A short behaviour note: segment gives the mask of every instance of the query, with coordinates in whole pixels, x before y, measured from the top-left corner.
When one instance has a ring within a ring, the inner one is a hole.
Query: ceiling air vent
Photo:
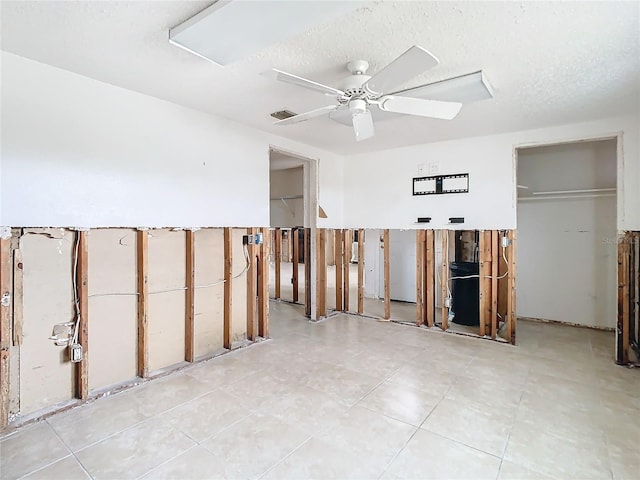
[[[277,111],[270,114],[270,116],[278,120],[283,120],[292,117],[296,115],[296,113],[290,111],[285,109],[286,110]]]

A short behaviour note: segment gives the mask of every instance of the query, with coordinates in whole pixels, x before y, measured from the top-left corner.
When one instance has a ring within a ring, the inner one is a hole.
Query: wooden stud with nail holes
[[[311,317],[311,300],[312,296],[311,287],[311,277],[312,273],[311,262],[311,228],[304,228],[304,253],[305,297],[305,314],[307,317]]]
[[[343,274],[344,282],[344,303],[343,308],[345,312],[348,312],[350,308],[350,270],[352,243],[352,231],[346,228],[343,233],[343,258],[344,276]]]
[[[262,229],[263,237],[263,243],[260,248],[260,257],[258,263],[258,295],[259,299],[258,322],[258,335],[264,338],[269,338],[269,257],[270,247],[269,243],[270,235],[270,231],[267,227]]]
[[[508,270],[507,307],[507,339],[510,343],[515,345],[516,341],[516,280],[515,282],[516,270],[515,258],[516,252],[516,233],[514,230],[510,230],[508,234],[511,244],[507,249]]]
[[[282,244],[282,232],[280,228],[275,228],[275,241],[274,250],[275,260],[275,299],[279,299],[281,296],[281,266]]]
[[[82,361],[75,364],[75,394],[77,398],[84,399],[88,399],[89,389],[89,383],[88,379],[89,371],[88,363],[89,359],[88,336],[88,239],[88,232],[83,231],[75,233],[78,235],[78,250],[76,276],[77,282],[79,309],[78,342],[82,347],[83,353]]]
[[[8,425],[10,404],[9,390],[10,368],[10,347],[12,342],[11,323],[11,275],[12,269],[11,246],[11,238],[0,239],[0,296],[6,299],[0,307],[0,430]]]
[[[384,267],[384,319],[389,320],[391,316],[390,293],[390,262],[389,239],[389,229],[383,229],[383,259]]]
[[[258,327],[256,311],[256,296],[257,292],[256,283],[257,272],[255,246],[255,241],[257,230],[256,228],[247,228],[247,234],[251,239],[251,243],[246,244],[249,262],[246,274],[246,296],[247,304],[246,308],[247,324],[247,338],[251,341],[255,341],[258,333]]]
[[[148,231],[137,231],[137,272],[138,294],[138,303],[137,312],[138,316],[137,333],[137,376],[144,378],[149,377],[149,358],[148,305]]]
[[[479,336],[485,336],[487,332],[488,323],[490,319],[490,302],[491,296],[490,292],[491,282],[490,276],[491,268],[491,254],[490,231],[480,231],[478,236],[479,240],[479,285],[480,292],[479,293]]]
[[[628,231],[618,242],[618,299],[617,340],[617,363],[624,365],[629,362],[629,325],[630,321],[629,310],[629,284],[630,270],[629,266],[630,248],[630,244],[633,237]]]
[[[22,344],[23,336],[23,262],[21,250],[19,248],[14,250],[13,255],[13,336],[13,345],[18,346]]]
[[[231,228],[227,227],[223,228],[224,248],[224,298],[223,345],[227,350],[232,348],[232,275],[233,256],[232,245],[232,241],[233,233]]]
[[[364,229],[359,229],[358,232],[358,301],[357,314],[364,314]]]
[[[185,303],[185,360],[188,362],[194,362],[195,358],[195,233],[191,230],[186,230],[186,280]]]
[[[427,230],[425,236],[425,273],[423,274],[426,292],[424,296],[425,314],[426,323],[428,327],[433,327],[435,324],[435,253],[434,230]]]
[[[293,302],[297,303],[299,299],[299,237],[298,228],[291,229],[292,255],[292,291],[293,289],[292,298]]]
[[[446,306],[446,300],[448,296],[448,292],[447,285],[449,276],[448,273],[447,250],[448,246],[448,237],[449,233],[448,230],[441,230],[442,234],[442,259],[441,270],[442,268],[441,277],[441,297],[442,301],[441,314],[442,315],[441,322],[441,327],[444,332],[448,329],[448,309]]]
[[[424,313],[425,313],[423,297],[425,284],[424,280],[425,266],[424,268],[425,252],[425,230],[416,230],[416,324],[419,326],[425,323]]]
[[[326,292],[327,288],[326,281],[326,272],[327,268],[326,261],[326,243],[327,233],[325,229],[319,228],[316,234],[316,307],[318,320],[322,317],[326,317]]]
[[[490,311],[491,331],[490,329],[492,339],[496,339],[497,335],[498,319],[497,313],[498,307],[498,278],[499,274],[498,271],[500,255],[499,233],[496,229],[491,232],[491,307]]]
[[[339,311],[343,310],[344,287],[343,280],[344,267],[343,262],[343,234],[342,230],[336,229],[334,232],[334,241],[335,263],[335,310]]]

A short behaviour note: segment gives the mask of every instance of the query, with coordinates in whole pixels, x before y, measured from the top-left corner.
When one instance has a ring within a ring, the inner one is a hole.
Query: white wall
[[[450,216],[464,216],[467,222],[457,227],[465,229],[510,229],[516,227],[515,175],[514,147],[532,144],[543,144],[623,133],[622,157],[618,162],[619,195],[617,205],[619,229],[640,229],[640,145],[640,122],[638,116],[633,116],[488,136],[413,146],[352,156],[345,159],[344,189],[344,226],[348,228],[454,228],[447,223]],[[418,175],[418,165],[439,162],[441,174],[470,173],[470,193],[424,196],[412,196],[412,178]],[[419,225],[414,224],[418,216],[432,216],[432,223]]]
[[[149,226],[259,226],[269,224],[269,145],[319,160],[319,198],[329,218],[317,220],[319,226],[340,227],[342,223],[342,157],[236,124],[230,121],[117,87],[2,51],[2,171],[1,184],[2,224],[14,226]]]
[[[279,170],[271,170],[270,175],[270,226],[275,227],[291,227],[304,226],[304,198],[294,198],[282,199],[285,197],[290,197],[303,196],[304,190],[304,185],[303,166],[299,167]]]

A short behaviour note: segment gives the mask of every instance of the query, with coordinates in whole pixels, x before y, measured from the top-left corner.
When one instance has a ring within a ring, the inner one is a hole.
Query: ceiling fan
[[[348,63],[347,68],[351,74],[341,82],[338,89],[276,69],[276,80],[296,85],[334,97],[336,103],[275,122],[276,126],[294,124],[327,114],[334,120],[353,126],[357,142],[374,136],[374,127],[371,109],[374,106],[384,112],[389,112],[450,120],[458,114],[462,106],[461,101],[452,101],[451,96],[471,100],[493,97],[481,71],[405,90],[392,90],[427,70],[439,64],[438,59],[424,48],[415,45],[372,76],[366,74],[369,65],[367,61],[357,60]],[[419,96],[432,96],[428,99],[405,95],[414,93]]]

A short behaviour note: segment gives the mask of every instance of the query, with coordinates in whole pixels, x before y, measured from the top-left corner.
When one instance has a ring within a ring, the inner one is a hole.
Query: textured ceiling
[[[249,58],[226,67],[214,65],[167,43],[168,30],[208,6],[211,2],[172,1],[104,2],[52,2],[2,1],[2,49],[96,79],[218,115],[289,138],[340,153],[356,153],[411,144],[526,129],[636,112],[640,110],[640,2],[392,2],[363,2],[359,9],[333,22],[316,27],[303,34],[261,50]],[[291,126],[273,126],[269,113],[286,107],[298,113],[328,104],[326,96],[292,86],[278,84],[263,73],[274,67],[335,86],[346,73],[345,63],[359,57],[371,62],[370,74],[416,43],[428,49],[440,59],[441,64],[407,86],[483,69],[495,90],[495,99],[465,105],[456,120],[446,121],[403,116],[376,124],[376,137],[356,144],[351,129],[323,118]]]

